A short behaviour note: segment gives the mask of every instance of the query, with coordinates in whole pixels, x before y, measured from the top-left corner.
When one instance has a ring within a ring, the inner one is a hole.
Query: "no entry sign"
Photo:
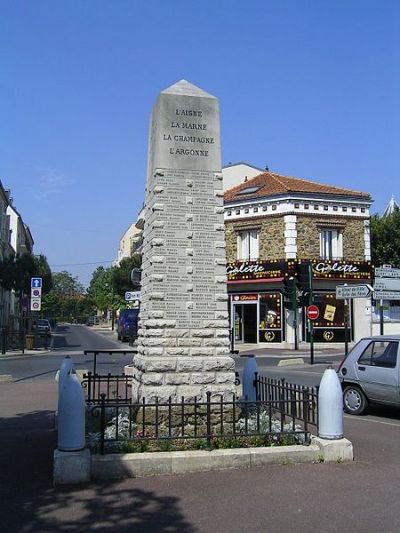
[[[318,319],[319,315],[319,308],[315,305],[311,305],[307,307],[307,316],[309,320],[314,320]]]

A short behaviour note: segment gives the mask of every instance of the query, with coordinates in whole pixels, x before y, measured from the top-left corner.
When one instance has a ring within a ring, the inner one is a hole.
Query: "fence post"
[[[305,437],[305,441],[308,445],[309,439],[308,424],[310,417],[309,415],[310,405],[309,390],[306,386],[303,389],[303,413],[304,425]]]
[[[208,391],[206,394],[207,398],[207,416],[206,420],[207,430],[207,443],[208,447],[211,447],[211,403],[210,405],[211,399],[211,392]]]
[[[1,349],[3,356],[6,352],[7,336],[7,330],[5,326],[2,327],[1,340]]]
[[[104,455],[105,441],[104,443],[105,435],[106,418],[105,415],[105,400],[106,396],[104,392],[101,395],[101,403],[100,407],[101,411],[100,416],[100,449],[101,455]]]

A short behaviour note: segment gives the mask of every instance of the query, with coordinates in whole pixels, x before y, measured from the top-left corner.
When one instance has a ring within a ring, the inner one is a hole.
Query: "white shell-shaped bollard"
[[[67,355],[62,361],[59,372],[58,373],[58,389],[60,395],[61,388],[63,383],[63,381],[70,371],[74,368],[72,359]]]
[[[254,355],[246,356],[246,359],[243,371],[242,384],[243,396],[247,398],[248,401],[256,401],[256,390],[254,386],[255,373],[259,371],[256,359]]]
[[[80,382],[73,369],[65,377],[60,391],[58,405],[58,449],[61,451],[76,451],[84,449],[85,445],[85,399],[83,390]]]
[[[323,375],[320,384],[318,396],[318,437],[325,439],[339,439],[343,438],[343,396],[340,381],[336,372],[333,368],[328,368]]]

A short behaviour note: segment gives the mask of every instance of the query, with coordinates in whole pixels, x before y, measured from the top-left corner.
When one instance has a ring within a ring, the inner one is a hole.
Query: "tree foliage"
[[[400,208],[395,208],[394,212],[385,216],[374,215],[371,219],[371,235],[372,261],[375,266],[379,266],[383,264],[390,264],[393,266],[400,266]]]
[[[51,271],[46,258],[44,255],[35,256],[28,253],[23,254],[14,256],[9,256],[3,259],[0,263],[0,283],[3,288],[7,290],[13,289],[20,294],[24,293],[29,295],[30,291],[32,277],[42,277],[42,289],[44,294],[52,289],[52,280]]]
[[[65,320],[70,321],[75,319],[79,322],[85,322],[89,316],[95,312],[95,306],[93,300],[85,292],[83,285],[79,282],[77,277],[74,277],[66,271],[52,274],[53,289],[42,298],[42,312],[43,316],[52,317],[58,320]]]
[[[141,256],[135,253],[133,256],[122,260],[119,266],[114,266],[106,269],[102,266],[97,268],[94,272],[88,289],[88,293],[95,303],[98,309],[104,312],[110,309],[118,309],[125,306],[124,296],[126,291],[130,291],[139,288],[134,286],[131,280],[131,272],[133,268],[139,268],[141,264]]]

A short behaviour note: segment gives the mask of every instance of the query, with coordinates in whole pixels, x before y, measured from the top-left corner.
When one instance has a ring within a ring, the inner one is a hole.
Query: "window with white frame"
[[[259,258],[259,230],[251,229],[253,230],[239,231],[237,239],[237,259],[242,261],[247,260],[255,260]]]
[[[343,251],[342,232],[337,229],[326,228],[320,230],[320,254],[321,258],[328,260],[333,259],[343,259]]]

